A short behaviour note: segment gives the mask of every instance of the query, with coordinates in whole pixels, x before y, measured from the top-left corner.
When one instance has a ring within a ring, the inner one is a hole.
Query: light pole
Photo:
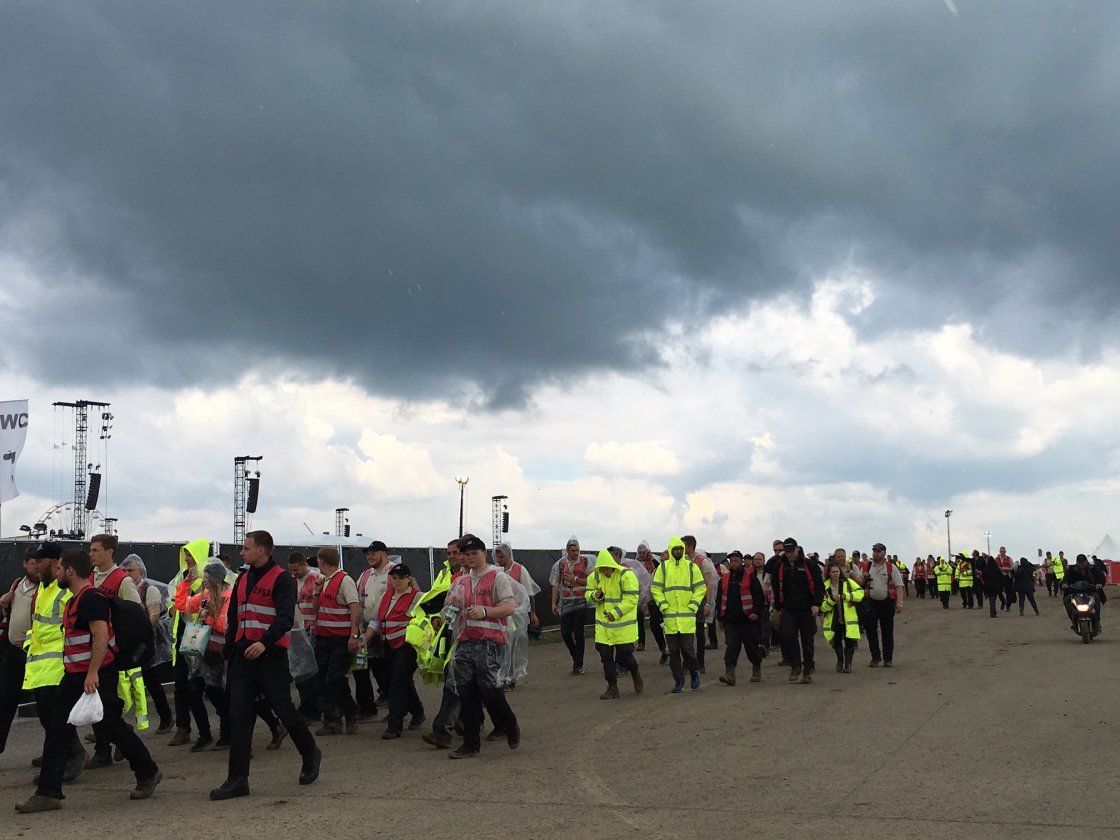
[[[987,553],[990,557],[990,548],[991,542],[990,544],[991,532],[986,530],[984,533],[986,540],[987,549]]]
[[[460,489],[459,524],[458,534],[461,539],[463,534],[464,514],[464,506],[465,488],[469,481],[468,476],[454,478],[459,485]]]
[[[947,537],[947,548],[948,552],[947,561],[951,561],[952,557],[951,542],[951,537],[950,518],[953,512],[951,509],[947,509],[944,515],[946,519]]]

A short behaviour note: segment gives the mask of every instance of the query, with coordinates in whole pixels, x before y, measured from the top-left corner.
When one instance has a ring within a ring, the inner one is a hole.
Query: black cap
[[[791,537],[787,537],[783,542],[784,548],[797,548],[798,544],[795,538]]]
[[[727,554],[727,558],[736,557],[743,558],[744,556],[742,552],[738,550],[732,550]]]
[[[390,568],[388,573],[390,576],[411,577],[412,575],[411,571],[407,565],[402,563],[394,565]]]
[[[876,542],[872,547],[873,550],[881,550],[886,551],[886,546],[880,542]]]
[[[469,535],[459,540],[459,550],[463,553],[476,550],[481,550],[485,551],[486,547],[484,542],[478,537],[473,535]]]
[[[61,544],[54,542],[45,542],[40,544],[34,555],[36,559],[60,559],[62,555],[63,551]]]
[[[366,549],[366,553],[382,551],[383,552],[387,552],[388,548],[385,543],[379,540],[373,540]]]

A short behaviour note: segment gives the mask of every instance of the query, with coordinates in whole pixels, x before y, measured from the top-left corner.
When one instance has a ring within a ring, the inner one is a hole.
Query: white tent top
[[[1092,553],[1101,559],[1116,560],[1120,560],[1120,548],[1110,535],[1106,534],[1097,547]]]

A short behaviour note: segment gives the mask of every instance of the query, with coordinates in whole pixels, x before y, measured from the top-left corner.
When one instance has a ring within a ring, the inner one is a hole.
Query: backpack
[[[121,671],[147,666],[151,661],[155,650],[155,636],[146,610],[142,605],[113,598],[110,603],[113,630],[116,641],[117,659],[121,665]]]

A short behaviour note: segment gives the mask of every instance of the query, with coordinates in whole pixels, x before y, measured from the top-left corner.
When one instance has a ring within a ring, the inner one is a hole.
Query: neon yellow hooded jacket
[[[668,545],[668,557],[655,570],[651,585],[651,594],[662,614],[665,634],[678,634],[695,633],[697,614],[706,592],[706,584],[701,569],[684,554],[684,543],[677,537],[672,537]],[[679,560],[673,556],[673,549],[678,546],[683,550]]]
[[[188,566],[185,553],[189,551],[196,564],[198,576],[192,584],[190,590],[193,595],[202,588],[202,571],[210,554],[210,542],[205,539],[195,539],[180,547],[179,553],[179,571],[169,583],[169,591],[174,593],[181,581],[185,578]],[[173,597],[168,608],[168,614],[172,620],[172,666],[177,662],[180,629],[182,623],[181,614],[175,609]],[[187,621],[197,621],[197,613],[185,615]]]
[[[640,587],[636,575],[629,569],[622,567],[607,550],[600,550],[594,568],[588,575],[585,597],[588,603],[595,605],[595,642],[599,644],[616,645],[636,642],[638,638],[637,609]],[[613,570],[611,574],[602,574],[605,569]]]

